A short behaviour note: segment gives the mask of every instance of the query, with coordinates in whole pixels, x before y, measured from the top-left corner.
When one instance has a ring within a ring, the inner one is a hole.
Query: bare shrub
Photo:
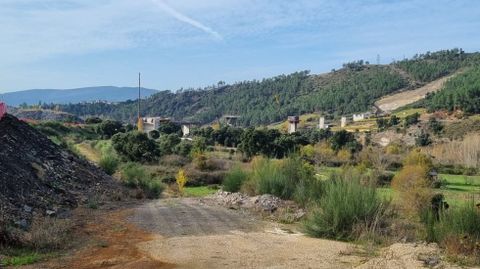
[[[8,221],[6,217],[5,210],[0,204],[0,250],[2,247],[13,246],[18,245],[20,242],[20,237],[19,239],[20,234],[17,229],[12,229],[12,227],[8,225]]]
[[[336,155],[334,150],[332,150],[330,146],[327,142],[322,142],[324,143],[317,144],[314,149],[315,153],[315,158],[316,162],[322,164],[326,164],[330,162],[335,159]]]
[[[425,152],[433,156],[438,163],[445,165],[460,165],[473,168],[480,168],[480,134],[470,134],[461,141],[451,141],[451,142],[434,145],[425,149]]]
[[[24,245],[36,250],[49,251],[63,249],[68,246],[70,235],[73,225],[70,220],[52,218],[36,217],[33,221],[30,230],[24,234],[22,240]]]
[[[431,188],[432,182],[428,175],[432,167],[432,163],[429,157],[415,150],[410,153],[405,159],[403,169],[392,179],[392,187],[400,193],[400,203],[405,211],[408,213],[413,214],[418,216],[426,207],[430,206],[430,202],[433,195]]]
[[[164,155],[160,160],[160,164],[167,166],[181,167],[187,164],[188,162],[189,161],[187,157],[185,157],[178,155]]]

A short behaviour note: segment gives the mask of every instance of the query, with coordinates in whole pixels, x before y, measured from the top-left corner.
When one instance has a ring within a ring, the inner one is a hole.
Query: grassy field
[[[455,205],[464,202],[469,201],[473,198],[475,201],[480,202],[480,176],[475,176],[453,175],[443,174],[439,177],[447,183],[442,187],[440,191],[445,195],[446,199],[450,204]]]
[[[217,189],[212,187],[206,186],[201,186],[199,187],[186,187],[185,190],[185,195],[188,197],[204,197],[215,193],[219,190]]]
[[[412,115],[416,113],[419,113],[420,115],[426,113],[426,109],[424,108],[411,108],[407,109],[402,109],[398,111],[396,111],[392,114],[400,118],[404,118],[410,115]]]
[[[0,268],[11,266],[14,267],[28,265],[36,263],[48,259],[57,255],[53,253],[46,254],[42,254],[37,252],[24,249],[9,249],[5,251],[6,255],[0,259]]]
[[[87,159],[92,162],[97,163],[99,162],[101,157],[99,152],[91,147],[88,143],[84,142],[85,143],[76,144],[75,147],[81,155],[82,155]]]
[[[451,175],[449,174],[442,174],[438,176],[445,184],[439,189],[434,190],[443,194],[449,204],[454,205],[470,201],[471,201],[472,197],[475,201],[480,202],[480,176]],[[340,167],[321,167],[317,169],[317,177],[325,180],[329,178],[332,173],[342,170]],[[381,196],[387,199],[395,199],[396,195],[394,190],[389,187],[379,187],[378,190]]]

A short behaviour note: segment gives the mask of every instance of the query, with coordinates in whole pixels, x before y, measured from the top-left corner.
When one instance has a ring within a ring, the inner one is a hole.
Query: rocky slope
[[[0,217],[9,221],[12,221],[26,229],[33,214],[52,215],[61,215],[80,204],[97,197],[107,197],[115,194],[120,188],[114,180],[97,167],[85,160],[79,158],[63,149],[52,142],[45,136],[27,124],[8,114],[0,120]]]

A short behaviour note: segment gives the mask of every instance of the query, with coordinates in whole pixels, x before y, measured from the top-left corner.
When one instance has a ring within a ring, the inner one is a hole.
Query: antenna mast
[[[143,120],[141,117],[141,80],[141,73],[139,73],[138,80],[138,102],[137,127],[138,131],[143,132]]]
[[[139,73],[138,82],[138,118],[139,120],[141,116],[140,112],[140,108],[141,92],[141,73]]]

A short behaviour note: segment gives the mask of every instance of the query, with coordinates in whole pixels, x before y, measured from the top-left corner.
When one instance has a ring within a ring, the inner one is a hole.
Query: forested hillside
[[[261,80],[239,82],[231,85],[220,84],[216,87],[204,89],[190,89],[174,92],[166,91],[160,92],[142,101],[142,115],[172,117],[178,120],[191,120],[203,123],[209,123],[226,114],[236,114],[241,116],[241,124],[246,125],[266,124],[283,120],[289,115],[308,113],[316,111],[320,111],[336,115],[350,114],[369,110],[374,101],[383,96],[400,90],[413,88],[452,73],[463,67],[468,66],[479,57],[478,53],[465,53],[461,48],[418,55],[411,59],[393,63],[389,65],[373,65],[360,61],[344,64],[342,69],[321,75],[311,75],[308,71],[304,71]],[[133,100],[117,104],[76,104],[62,105],[60,110],[81,116],[95,115],[133,122],[136,116],[136,104]]]
[[[451,111],[458,109],[468,113],[480,113],[480,66],[475,66],[447,82],[442,90],[428,97],[426,101],[427,107],[431,110],[438,110],[445,109]]]
[[[408,73],[416,80],[422,82],[429,82],[452,73],[464,65],[468,57],[468,56],[462,49],[455,49],[451,50],[445,50],[432,53],[428,52],[424,54],[416,55],[412,58],[395,63],[395,65]]]

